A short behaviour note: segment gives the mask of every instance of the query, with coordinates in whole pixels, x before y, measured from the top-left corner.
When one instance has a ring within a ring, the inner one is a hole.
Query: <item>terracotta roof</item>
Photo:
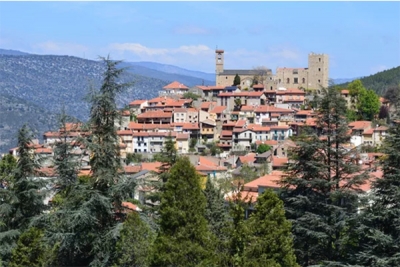
[[[122,202],[121,204],[123,208],[128,209],[134,211],[141,211],[141,209],[137,207],[138,206],[134,204],[129,202]]]
[[[133,132],[132,135],[134,137],[140,137],[138,136],[142,137],[149,136],[149,133],[147,132]]]
[[[118,130],[117,133],[117,135],[132,135],[132,131],[130,130]]]
[[[134,122],[130,122],[128,125],[128,128],[135,131],[142,130],[147,130],[164,129],[171,129],[171,125],[169,124],[147,124]]]
[[[140,114],[137,117],[137,119],[148,118],[170,118],[172,117],[172,113],[168,113],[163,111],[147,111],[147,112]]]
[[[232,131],[224,130],[222,130],[220,136],[232,136]]]
[[[163,87],[163,89],[169,90],[172,89],[182,89],[186,90],[189,88],[183,84],[176,81],[173,82]]]
[[[220,166],[211,161],[204,157],[200,156],[199,158],[198,165],[195,166],[196,170],[199,171],[226,171],[227,169],[226,167],[222,166]]]
[[[142,170],[146,170],[150,171],[159,172],[159,168],[161,167],[162,163],[160,162],[142,162],[141,165]]]
[[[218,97],[226,96],[230,97],[241,96],[256,97],[260,97],[265,93],[261,91],[258,92],[254,91],[243,91],[241,92],[220,92],[222,93],[218,94]]]
[[[264,88],[264,85],[262,84],[255,84],[257,85],[253,85],[252,88],[261,89],[259,88]]]
[[[188,130],[197,130],[199,129],[199,125],[196,123],[184,123],[182,126],[183,129]]]
[[[270,146],[274,146],[278,145],[278,141],[274,140],[266,140],[262,141],[258,140],[256,141],[256,145],[265,144]]]
[[[247,106],[242,106],[241,109],[241,111],[254,111],[255,110],[255,106],[251,106],[245,105]]]
[[[315,113],[315,111],[313,110],[300,110],[296,112],[296,115],[310,115]]]
[[[243,189],[245,190],[254,191],[258,191],[258,187],[261,186],[261,187],[278,188],[280,187],[279,183],[282,178],[284,172],[280,171],[272,171],[271,174],[268,174],[260,177],[250,182],[245,184]]]
[[[46,148],[42,147],[44,148],[36,148],[34,151],[35,154],[52,154],[53,152],[54,151],[50,148]]]
[[[121,110],[121,116],[130,116],[130,111],[128,110]]]
[[[176,133],[176,139],[179,140],[188,140],[189,138],[189,134],[180,133]]]
[[[287,125],[271,125],[270,128],[272,130],[287,130],[291,128]]]
[[[301,94],[305,95],[305,92],[303,90],[297,89],[287,89],[285,90],[280,90],[276,91],[276,94],[279,95],[294,94]]]
[[[212,104],[214,106],[218,103],[216,102],[202,102],[200,106],[201,109],[209,109]]]
[[[140,105],[146,102],[148,100],[135,100],[131,102],[130,101],[129,106],[133,106]]]
[[[341,89],[341,94],[349,94],[349,90],[345,89],[343,89],[342,91]]]
[[[219,114],[223,112],[227,107],[225,106],[218,106],[214,107],[214,109],[210,111],[210,113],[214,113]]]
[[[124,172],[127,174],[132,174],[137,173],[141,171],[141,166],[137,165],[131,166],[133,165],[127,165],[129,166],[124,166]]]
[[[352,129],[366,129],[371,127],[371,121],[356,121],[349,123],[348,127],[349,126]]]
[[[288,162],[288,158],[286,157],[279,157],[273,156],[272,159],[272,163],[273,167],[281,167],[285,166]]]
[[[277,112],[284,113],[294,113],[294,111],[290,109],[278,108],[274,106],[262,105],[255,107],[255,112],[270,112],[279,113]]]
[[[387,131],[389,128],[385,126],[382,126],[375,128],[374,131]]]
[[[253,163],[255,161],[256,157],[256,153],[248,153],[247,155],[243,156],[239,156],[240,161],[243,163]]]

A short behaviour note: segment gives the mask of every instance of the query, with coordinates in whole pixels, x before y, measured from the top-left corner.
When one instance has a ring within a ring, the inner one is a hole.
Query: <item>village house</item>
[[[176,81],[173,82],[163,87],[163,91],[161,91],[160,90],[159,95],[182,95],[188,92],[189,90],[189,88],[185,85]]]
[[[129,108],[133,115],[134,114],[136,116],[144,112],[146,107],[148,106],[148,100],[135,100],[129,103]]]

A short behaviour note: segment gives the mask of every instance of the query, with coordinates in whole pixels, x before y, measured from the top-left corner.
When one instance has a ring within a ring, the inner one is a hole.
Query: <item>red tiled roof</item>
[[[195,166],[196,170],[199,171],[223,171],[227,170],[227,168],[223,166],[220,166],[211,161],[204,157],[200,156],[199,158],[198,165]]]
[[[161,167],[162,163],[160,162],[142,162],[141,165],[142,170],[146,170],[150,171],[159,172],[159,168]]]
[[[294,113],[294,111],[289,109],[279,108],[278,108],[274,106],[261,105],[255,108],[255,112],[270,112],[279,113],[277,112],[284,113]]]
[[[170,118],[172,117],[172,113],[168,113],[163,111],[147,111],[147,112],[140,114],[137,117],[137,119],[148,118]]]
[[[248,153],[247,155],[243,156],[239,156],[240,161],[243,163],[253,163],[255,161],[256,157],[256,153]]]
[[[141,166],[137,165],[132,166],[130,165],[126,166],[124,166],[124,172],[127,174],[132,174],[137,173],[141,171]]]
[[[285,90],[279,90],[275,93],[278,95],[298,94],[302,94],[305,95],[305,92],[303,90],[297,89],[289,89]]]
[[[117,133],[117,135],[132,135],[132,131],[130,130],[118,130]]]
[[[209,112],[211,113],[221,114],[227,107],[225,106],[217,106],[215,107],[214,108],[214,109]]]
[[[349,126],[352,129],[366,129],[371,127],[371,121],[356,121],[349,123],[348,127]]]
[[[280,187],[279,183],[282,178],[284,172],[280,171],[272,171],[272,173],[260,177],[250,182],[245,184],[243,189],[245,190],[254,191],[254,190],[258,191],[258,187],[261,186],[261,187],[278,188]]]
[[[349,94],[349,90],[345,89],[343,89],[342,91],[341,89],[341,94]]]
[[[272,163],[273,167],[281,167],[285,166],[288,162],[288,158],[286,157],[281,157],[283,158],[273,156],[272,159]]]
[[[130,101],[129,106],[133,106],[140,105],[146,102],[148,100],[135,100],[131,102]]]
[[[169,90],[172,89],[181,89],[186,90],[189,88],[183,84],[176,81],[173,82],[163,87],[163,89]]]

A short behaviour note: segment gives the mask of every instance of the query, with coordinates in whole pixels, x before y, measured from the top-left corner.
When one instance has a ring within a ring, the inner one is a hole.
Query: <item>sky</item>
[[[163,2],[145,1],[102,2],[6,2],[0,1],[0,48],[16,50],[37,54],[68,55],[97,60],[100,55],[129,62],[142,61],[149,61],[178,66],[185,69],[215,73],[215,48],[225,50],[225,69],[250,69],[260,66],[268,67],[275,73],[277,67],[307,68],[309,52],[329,54],[330,68],[329,78],[353,78],[367,76],[386,69],[400,66],[400,2],[350,2],[346,1],[332,2],[275,2],[265,1],[239,2],[217,1]]]

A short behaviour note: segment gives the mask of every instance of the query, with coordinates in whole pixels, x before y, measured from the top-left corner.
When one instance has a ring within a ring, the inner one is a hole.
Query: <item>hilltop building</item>
[[[246,88],[250,88],[253,83],[253,79],[257,76],[262,77],[263,81],[257,81],[264,85],[264,90],[275,90],[280,87],[291,88],[319,89],[321,87],[328,87],[329,83],[329,56],[326,54],[320,54],[310,53],[308,56],[308,68],[287,68],[285,67],[276,69],[276,73],[275,76],[269,68],[261,69],[262,68],[247,70],[224,70],[224,50],[217,49],[215,52],[216,68],[216,86],[228,86],[232,85],[236,74],[240,76],[242,89]]]

